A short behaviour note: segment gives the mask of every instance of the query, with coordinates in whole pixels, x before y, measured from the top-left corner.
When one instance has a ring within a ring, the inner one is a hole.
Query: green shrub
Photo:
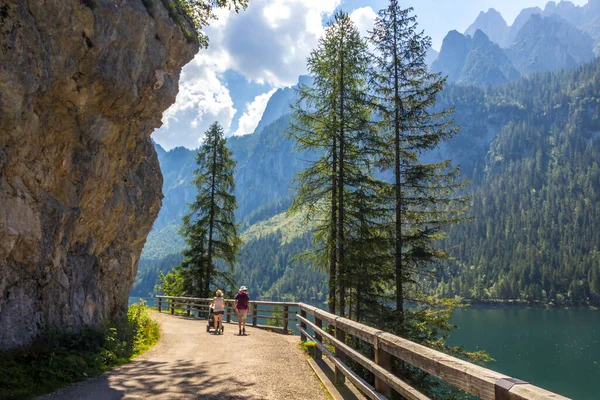
[[[55,329],[48,330],[33,343],[25,347],[0,352],[0,399],[27,399],[56,390],[70,384],[99,374],[115,366],[125,363],[153,346],[159,338],[159,324],[151,318],[144,302],[130,306],[126,319],[114,321],[107,321],[95,327],[88,326],[78,331],[60,332]]]

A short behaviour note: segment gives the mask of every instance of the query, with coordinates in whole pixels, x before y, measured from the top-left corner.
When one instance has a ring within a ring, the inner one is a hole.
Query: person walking
[[[213,309],[214,319],[215,334],[221,334],[223,330],[222,322],[225,306],[225,302],[223,298],[223,294],[221,290],[216,290],[216,296],[213,300],[211,304],[211,308]]]
[[[238,316],[239,335],[246,335],[245,326],[246,328],[246,320],[249,308],[250,303],[247,289],[245,286],[241,286],[238,293],[235,298],[234,309]]]

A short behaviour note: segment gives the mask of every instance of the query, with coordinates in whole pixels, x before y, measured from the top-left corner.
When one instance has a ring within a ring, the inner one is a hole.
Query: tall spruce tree
[[[371,111],[366,102],[365,95],[367,91],[365,72],[368,65],[367,45],[346,12],[338,12],[308,59],[308,70],[314,82],[309,86],[303,85],[298,89],[299,99],[293,108],[293,119],[288,133],[298,144],[299,150],[310,150],[320,157],[297,176],[298,188],[297,194],[290,212],[305,212],[307,217],[316,220],[316,230],[314,236],[315,249],[309,257],[313,264],[329,272],[329,310],[344,315],[346,311],[347,288],[350,270],[347,241],[353,225],[352,211],[357,208],[354,193],[359,184],[365,184],[365,171],[369,171],[374,147],[368,149],[367,144],[374,140],[370,122]]]
[[[181,232],[186,239],[189,248],[184,251],[184,259],[178,269],[183,277],[183,284],[186,294],[206,297],[210,295],[210,285],[222,287],[232,285],[232,273],[235,257],[241,245],[241,240],[238,236],[234,213],[237,206],[234,194],[234,177],[235,162],[230,151],[227,147],[222,127],[217,123],[213,123],[207,131],[203,144],[198,151],[196,159],[198,167],[194,174],[194,183],[198,191],[194,202],[189,205],[190,213],[184,216]],[[222,260],[230,267],[225,272],[216,265],[216,260]]]
[[[444,87],[445,79],[438,74],[429,73],[425,58],[432,41],[417,29],[416,16],[412,15],[412,9],[402,9],[396,0],[391,0],[389,6],[379,12],[370,40],[375,50],[370,76],[378,117],[377,124],[387,139],[388,146],[383,148],[380,161],[382,166],[393,173],[393,181],[388,189],[393,225],[390,246],[393,255],[396,319],[400,333],[405,333],[405,319],[404,300],[421,298],[414,285],[419,274],[423,274],[438,261],[446,257],[446,253],[436,248],[436,241],[442,237],[442,230],[446,225],[460,220],[464,212],[466,199],[452,196],[462,186],[456,169],[451,168],[450,163],[425,164],[420,161],[421,153],[433,148],[456,133],[451,116],[453,110],[433,111],[437,96]]]

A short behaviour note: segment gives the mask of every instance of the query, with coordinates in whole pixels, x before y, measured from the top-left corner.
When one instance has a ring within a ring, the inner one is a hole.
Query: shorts
[[[217,315],[222,315],[224,314],[224,310],[220,311],[214,311],[214,314]]]
[[[248,309],[239,309],[238,307],[238,317],[240,320],[243,319],[245,320],[247,317],[247,315]]]

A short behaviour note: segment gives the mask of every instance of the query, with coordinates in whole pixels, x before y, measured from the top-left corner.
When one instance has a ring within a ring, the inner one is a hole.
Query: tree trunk
[[[332,149],[333,147],[332,172],[332,193],[331,216],[330,256],[329,279],[329,290],[328,305],[330,313],[335,314],[336,312],[336,297],[337,249],[336,245],[337,231],[337,178],[337,141],[334,134]]]
[[[211,200],[209,222],[208,252],[207,257],[206,279],[205,286],[205,295],[207,298],[210,294],[210,278],[212,270],[212,258],[213,236],[214,213],[216,176],[217,154],[217,148],[219,145],[218,140],[216,137],[213,149],[213,159],[211,175],[212,174],[211,196]]]
[[[399,79],[397,45],[397,22],[396,7],[393,7],[394,29],[394,48],[393,52],[394,62],[394,87],[395,95],[394,99],[395,121],[394,137],[395,155],[395,262],[396,284],[396,309],[399,315],[399,321],[402,326],[404,322],[404,310],[403,303],[404,299],[402,253],[402,203],[400,157],[400,136],[401,132],[400,121],[400,113],[402,106],[399,95]]]
[[[345,102],[344,93],[344,38],[342,33],[340,48],[341,55],[340,60],[340,116],[339,161],[338,196],[339,200],[338,215],[338,276],[339,298],[339,315],[345,317],[345,287],[346,281],[345,277],[344,252],[344,163],[344,122],[344,100]]]

